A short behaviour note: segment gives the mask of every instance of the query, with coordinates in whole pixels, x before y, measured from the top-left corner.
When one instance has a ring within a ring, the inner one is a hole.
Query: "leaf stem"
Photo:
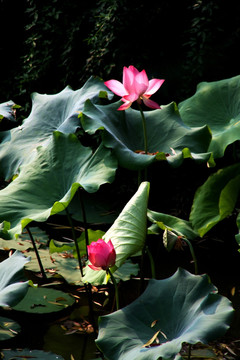
[[[146,122],[144,114],[142,108],[140,104],[138,104],[139,109],[141,114],[142,122],[143,129],[144,141],[144,149],[146,155],[148,152],[148,148],[147,133]]]
[[[119,299],[118,288],[117,283],[114,276],[113,275],[110,269],[107,269],[107,274],[108,272],[110,276],[115,288],[115,292],[116,304],[116,308],[118,311],[120,307],[119,306]]]
[[[89,245],[88,228],[86,214],[84,203],[83,199],[82,198],[80,191],[84,189],[78,188],[78,193],[80,201],[81,208],[82,212],[83,219],[83,223],[85,235],[86,247],[86,251],[87,257],[88,259],[88,255],[87,246]]]
[[[74,241],[76,249],[79,267],[81,274],[82,278],[83,276],[83,269],[81,259],[80,252],[79,248],[75,231],[72,221],[71,217],[67,208],[65,208],[68,220],[72,230],[72,234]],[[95,322],[93,309],[92,298],[91,288],[91,284],[88,284],[84,283],[84,285],[86,292],[88,300],[89,307],[90,313],[90,317],[91,321],[94,331],[95,337],[97,337],[96,325]]]
[[[152,255],[148,247],[146,247],[146,251],[149,258],[151,268],[152,278],[154,279],[156,278],[155,265]]]
[[[75,244],[77,255],[79,267],[81,274],[82,278],[83,276],[83,270],[82,263],[81,259],[80,252],[76,235],[74,227],[72,221],[71,217],[67,208],[65,208],[66,213],[67,215],[68,221],[70,225],[72,232],[73,239]]]
[[[188,349],[188,358],[186,359],[190,360],[191,358],[191,354],[192,346],[193,345],[189,344]]]
[[[188,239],[184,238],[184,240],[188,245],[193,259],[195,271],[195,275],[199,274],[198,273],[198,268],[197,261],[193,247],[191,243]]]
[[[36,256],[40,269],[42,276],[45,279],[47,279],[46,273],[45,273],[39,253],[34,239],[32,234],[28,226],[26,226],[26,229],[28,233],[32,243]]]

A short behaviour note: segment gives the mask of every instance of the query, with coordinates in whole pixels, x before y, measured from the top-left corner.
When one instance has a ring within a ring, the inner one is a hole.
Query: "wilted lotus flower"
[[[115,264],[116,258],[116,253],[113,245],[110,239],[107,244],[103,239],[98,239],[97,242],[93,242],[89,245],[87,246],[88,250],[88,258],[91,263],[89,267],[94,270],[107,270]]]
[[[149,81],[145,69],[140,72],[132,65],[128,67],[124,67],[123,72],[123,84],[117,80],[109,80],[104,83],[111,91],[117,95],[122,97],[121,100],[125,103],[119,107],[118,110],[126,110],[131,106],[134,101],[137,101],[140,105],[142,100],[145,105],[153,109],[159,109],[160,107],[157,103],[149,99],[154,93],[158,90],[165,80],[161,79],[153,79]]]

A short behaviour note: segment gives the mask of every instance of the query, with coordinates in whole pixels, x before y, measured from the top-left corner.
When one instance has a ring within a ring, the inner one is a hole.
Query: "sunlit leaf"
[[[7,179],[11,178],[15,174],[19,172],[19,167],[32,161],[37,155],[37,149],[40,145],[46,147],[51,139],[54,131],[58,131],[66,134],[75,133],[80,126],[80,122],[78,117],[83,108],[85,101],[90,98],[93,103],[99,102],[99,92],[104,91],[111,97],[111,93],[106,88],[102,80],[91,77],[84,85],[81,89],[74,91],[69,87],[67,87],[59,93],[51,95],[34,93],[32,96],[32,107],[30,115],[23,121],[22,125],[10,130],[1,133],[2,142],[0,145],[0,174]]]
[[[77,190],[80,186],[90,193],[97,191],[102,184],[114,181],[115,173],[117,166],[116,160],[111,154],[110,150],[101,145],[93,154],[90,148],[82,146],[74,134],[66,135],[59,132],[55,132],[47,147],[42,147],[38,148],[38,156],[20,172],[19,176],[0,192],[0,221],[6,221],[12,225],[9,231],[4,230],[0,235],[4,238],[12,238],[21,233],[24,227],[34,220],[40,222],[46,221],[49,216],[63,211],[69,204]]]
[[[114,271],[124,263],[126,259],[138,253],[143,247],[145,243],[147,218],[147,209],[149,189],[149,182],[143,182],[137,191],[129,201],[113,224],[106,233],[103,238],[106,241],[111,240],[114,246],[116,253],[116,267],[112,269]],[[106,272],[102,270],[96,272],[86,265],[85,274],[82,281],[89,282],[96,285],[106,282]]]
[[[26,312],[31,313],[40,313],[38,314],[46,313],[50,313],[60,311],[69,306],[73,305],[75,301],[74,298],[65,292],[59,290],[47,288],[33,287],[29,287],[28,291],[26,295],[17,305],[13,307],[14,310]]]
[[[18,250],[14,254],[0,263],[0,306],[11,306],[15,305],[26,295],[28,288],[28,283],[24,275],[24,265],[30,261],[30,259],[25,257]]]

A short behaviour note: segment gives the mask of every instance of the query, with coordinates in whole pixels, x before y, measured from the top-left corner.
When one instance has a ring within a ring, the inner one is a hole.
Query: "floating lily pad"
[[[0,317],[0,341],[4,341],[14,337],[15,336],[20,332],[21,328],[19,324],[11,319],[3,317]]]
[[[30,287],[26,295],[23,300],[19,302],[16,306],[13,307],[14,310],[30,313],[40,314],[49,313],[60,311],[74,304],[75,300],[73,297],[66,293],[58,290],[47,288],[34,287]]]
[[[54,354],[50,352],[47,352],[39,350],[20,349],[18,350],[3,350],[2,353],[4,356],[4,360],[18,360],[29,359],[48,360],[65,360],[62,356]]]

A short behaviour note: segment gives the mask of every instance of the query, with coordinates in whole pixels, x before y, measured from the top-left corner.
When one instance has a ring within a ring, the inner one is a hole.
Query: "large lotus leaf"
[[[16,251],[13,255],[8,258],[0,263],[0,306],[12,306],[17,304],[26,295],[28,288],[28,282],[22,280],[25,280],[24,273],[24,265],[31,260],[23,256],[20,252]]]
[[[95,133],[98,129],[103,130],[103,141],[106,146],[112,148],[118,159],[120,165],[126,168],[135,170],[143,168],[157,160],[167,160],[172,166],[179,166],[185,157],[190,157],[197,160],[204,161],[210,161],[211,155],[207,151],[211,138],[210,129],[206,126],[193,129],[185,125],[181,119],[175,103],[163,106],[161,110],[145,111],[144,115],[146,119],[147,134],[148,140],[148,153],[158,153],[158,154],[149,155],[137,153],[144,150],[144,142],[142,124],[140,112],[131,108],[125,111],[119,111],[117,110],[121,102],[114,103],[106,106],[93,104],[89,99],[85,104],[81,117],[81,122],[85,131],[91,134]]]
[[[114,359],[123,360],[156,360],[160,358],[169,359],[174,359],[181,349],[182,343],[186,342],[192,344],[199,342],[206,343],[215,339],[224,334],[229,327],[233,313],[232,305],[228,299],[218,294],[215,287],[210,283],[207,275],[196,276],[180,268],[174,275],[169,278],[162,280],[150,280],[149,284],[143,294],[128,306],[109,315],[100,317],[99,326],[99,335],[96,342],[106,359],[110,360]]]
[[[209,151],[213,152],[214,157],[222,157],[227,146],[240,139],[240,75],[232,78],[219,81],[209,82],[203,82],[198,85],[196,93],[192,96],[179,104],[179,109],[183,122],[190,127],[198,127],[207,124],[210,128],[212,132],[212,140],[210,144]]]
[[[171,215],[148,210],[147,214],[148,216],[149,222],[150,220],[153,224],[149,227],[149,233],[155,234],[159,234],[159,229],[164,230],[168,230],[173,231],[179,235],[181,236],[185,236],[187,238],[191,240],[195,239],[198,235],[198,233],[194,231],[192,227],[190,222]]]
[[[0,104],[0,123],[3,118],[7,119],[11,121],[16,121],[14,112],[13,108],[15,104],[10,100],[10,101],[5,102]]]
[[[240,187],[240,165],[236,164],[220,170],[210,176],[207,180],[196,192],[194,197],[192,209],[190,215],[190,220],[195,231],[197,231],[201,237],[206,233],[216,224],[228,216],[232,213],[239,195]]]
[[[4,238],[11,238],[21,233],[23,228],[33,220],[43,222],[51,215],[55,214],[64,210],[68,205],[80,185],[87,191],[91,193],[97,191],[101,184],[113,181],[117,165],[115,157],[111,154],[110,150],[101,145],[93,155],[91,149],[81,145],[76,136],[72,134],[67,135],[55,131],[47,147],[42,147],[38,148],[38,154],[32,162],[24,167],[19,176],[0,192],[0,221],[10,223],[11,227],[9,231],[4,230],[0,235]]]
[[[1,134],[2,140],[0,147],[0,174],[7,179],[11,178],[15,174],[19,172],[19,167],[33,160],[37,154],[36,150],[38,146],[46,146],[51,139],[53,131],[59,131],[66,134],[75,133],[76,129],[81,125],[78,117],[83,108],[84,103],[88,98],[95,103],[99,100],[99,93],[107,90],[102,80],[95,78],[90,78],[81,89],[74,91],[71,88],[67,87],[58,94],[50,95],[34,93],[32,96],[32,109],[29,117],[24,120],[22,125]],[[106,92],[110,97],[110,92]]]
[[[136,254],[144,247],[146,235],[147,215],[147,209],[149,190],[149,182],[142,182],[137,191],[125,206],[121,213],[103,237],[105,241],[111,240],[114,246],[116,253],[116,267],[111,269],[114,271],[124,263],[127,258]],[[83,282],[89,282],[95,285],[106,283],[106,272],[102,270],[98,271],[94,271],[88,266],[85,267],[85,275],[83,278]]]

